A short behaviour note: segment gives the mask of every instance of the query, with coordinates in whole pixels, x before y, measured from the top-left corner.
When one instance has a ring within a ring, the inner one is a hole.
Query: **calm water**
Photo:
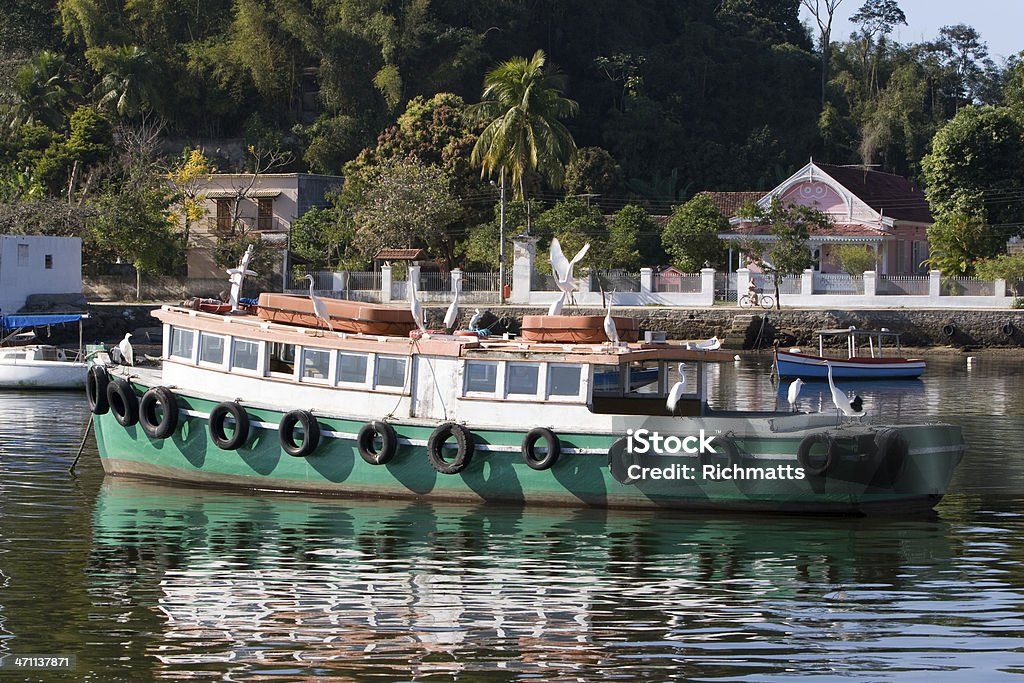
[[[933,360],[925,383],[854,385],[873,414],[962,423],[970,448],[936,517],[910,520],[688,515],[366,502],[230,494],[104,479],[93,447],[88,449],[74,477],[67,473],[87,417],[84,396],[0,393],[0,651],[14,655],[69,654],[78,657],[74,672],[0,672],[18,680],[286,679],[315,680],[647,679],[744,680],[811,678],[995,680],[1024,672],[1024,453],[1024,362],[984,357],[970,372],[961,357]],[[771,407],[786,399],[766,381],[765,359],[717,369],[716,381],[729,398],[718,406]],[[822,391],[805,388],[804,409],[820,403]]]

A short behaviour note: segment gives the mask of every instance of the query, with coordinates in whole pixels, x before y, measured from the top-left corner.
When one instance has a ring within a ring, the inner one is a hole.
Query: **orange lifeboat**
[[[522,322],[521,335],[525,340],[552,343],[602,343],[608,341],[604,328],[604,316],[569,316],[525,315]],[[637,320],[629,317],[613,317],[620,341],[635,342],[639,337],[639,325]]]
[[[373,335],[404,336],[417,327],[410,310],[401,308],[356,301],[322,298],[330,318],[331,326],[335,331]],[[262,319],[279,323],[308,327],[324,327],[324,323],[314,313],[311,300],[304,296],[274,293],[260,293],[257,314]]]

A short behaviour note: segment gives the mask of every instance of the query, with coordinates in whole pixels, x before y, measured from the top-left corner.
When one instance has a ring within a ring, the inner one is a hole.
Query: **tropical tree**
[[[17,71],[14,81],[14,90],[15,100],[12,110],[11,124],[17,126],[33,123],[41,123],[53,130],[63,129],[68,113],[68,109],[77,94],[71,68],[64,56],[44,49],[27,64]]]
[[[883,38],[892,32],[895,27],[900,24],[907,25],[906,15],[899,6],[897,0],[867,0],[849,20],[861,27],[861,35],[863,42],[863,52],[865,65],[870,60],[871,68],[863,68],[867,79],[867,89],[869,93],[877,87],[877,75],[880,49],[871,50],[875,37]]]
[[[576,153],[576,145],[572,136],[560,120],[575,115],[579,109],[577,103],[562,96],[566,78],[558,71],[548,66],[545,53],[539,49],[530,59],[515,57],[500,64],[486,75],[480,102],[471,108],[472,115],[487,123],[473,148],[471,158],[474,165],[480,165],[483,177],[500,177],[502,182],[510,182],[517,198],[525,201],[527,182],[533,174],[541,177],[553,187],[561,187],[566,165]]]
[[[167,179],[175,191],[175,198],[178,204],[178,209],[172,217],[179,220],[183,228],[182,240],[187,249],[189,243],[191,226],[203,220],[207,214],[206,196],[201,190],[210,175],[216,171],[200,148],[185,149],[167,173]]]
[[[828,80],[828,69],[831,56],[831,35],[833,18],[836,10],[843,0],[801,0],[802,5],[809,10],[818,25],[819,34],[821,92],[821,105],[823,110],[826,102],[826,87]]]
[[[972,275],[976,261],[994,256],[1005,247],[1005,239],[998,235],[975,214],[957,210],[939,215],[933,225],[928,228],[927,233],[929,241],[929,256],[925,263],[930,269],[940,270],[946,277]]]
[[[722,260],[724,249],[718,234],[728,229],[729,223],[707,193],[700,193],[684,204],[676,207],[661,235],[662,245],[671,258],[673,265],[685,272],[696,272],[707,263],[717,264]]]
[[[877,258],[875,252],[863,246],[849,244],[851,245],[841,245],[833,248],[831,253],[838,261],[843,272],[852,275],[860,275],[864,272],[875,268]],[[914,264],[915,268],[919,264]]]
[[[123,117],[133,117],[145,110],[156,110],[162,98],[160,89],[161,79],[153,55],[146,50],[133,45],[124,45],[115,47],[92,48],[86,51],[86,57],[100,76],[100,80],[94,92],[101,107],[105,107]]]

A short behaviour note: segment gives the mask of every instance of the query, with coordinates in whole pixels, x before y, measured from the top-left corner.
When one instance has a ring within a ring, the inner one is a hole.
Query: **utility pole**
[[[500,180],[500,205],[499,228],[499,291],[500,303],[505,304],[504,281],[506,267],[505,252],[505,207],[506,203],[505,184],[505,172],[502,168]]]

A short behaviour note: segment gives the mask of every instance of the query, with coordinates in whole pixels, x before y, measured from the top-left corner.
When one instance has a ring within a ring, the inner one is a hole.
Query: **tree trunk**
[[[136,266],[136,300],[141,302],[141,270]]]

